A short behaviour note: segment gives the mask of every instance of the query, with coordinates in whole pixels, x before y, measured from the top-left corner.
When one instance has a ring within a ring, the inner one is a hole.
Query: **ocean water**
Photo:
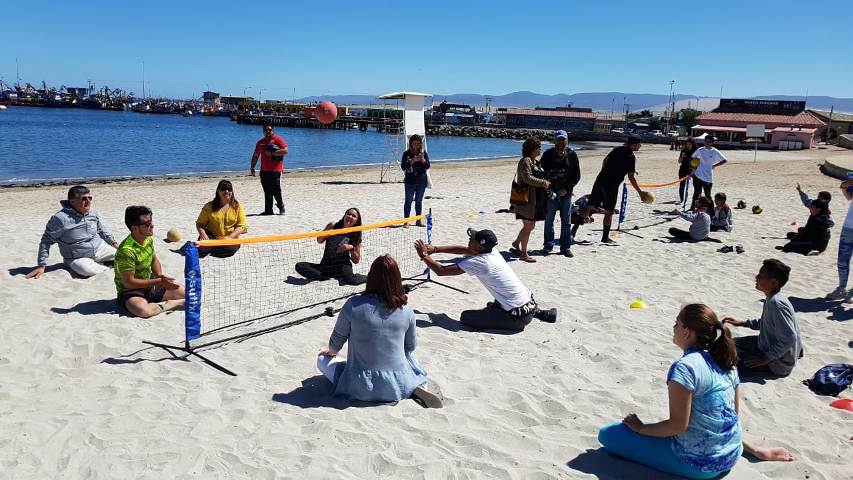
[[[221,172],[248,171],[255,142],[263,135],[260,126],[239,125],[225,117],[213,117],[146,114],[77,109],[57,109],[22,107],[10,107],[0,113],[0,184],[37,182],[51,180],[158,175],[183,175]],[[297,169],[384,163],[392,159],[399,160],[401,136],[387,135],[373,131],[304,129],[278,127],[276,131],[289,143],[289,151],[284,168]],[[520,155],[521,143],[513,140],[434,136],[426,140],[431,160],[459,160]]]

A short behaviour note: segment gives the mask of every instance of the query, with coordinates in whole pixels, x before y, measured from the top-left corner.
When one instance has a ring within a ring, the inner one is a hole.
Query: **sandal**
[[[717,251],[721,253],[729,253],[734,251],[735,250],[734,247],[730,246],[724,246],[720,248]]]
[[[738,245],[735,247],[735,251],[739,254],[746,252],[743,246],[744,245]]]
[[[518,246],[513,243],[511,247],[509,248],[509,252],[515,255],[521,256],[521,252]]]
[[[528,256],[523,256],[519,257],[519,260],[522,261],[529,263],[535,263],[537,262],[536,259],[532,258],[531,256],[527,255]]]

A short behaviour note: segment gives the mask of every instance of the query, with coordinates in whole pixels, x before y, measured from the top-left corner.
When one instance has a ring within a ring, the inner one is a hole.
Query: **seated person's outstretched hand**
[[[167,275],[161,275],[161,283],[164,288],[171,290],[176,289],[180,287],[173,277],[165,276]]]
[[[318,356],[335,357],[338,353],[334,351],[328,347],[324,347],[326,348],[322,348],[318,353]]]
[[[740,327],[745,325],[747,321],[741,320],[740,320],[730,317],[724,317],[722,321],[723,324],[730,324],[734,326]]]
[[[637,432],[641,429],[644,424],[643,423],[636,414],[630,414],[626,416],[622,423],[626,425],[630,429],[635,432]]]
[[[36,278],[37,279],[41,277],[44,273],[46,268],[42,266],[38,266],[26,275],[26,279]]]

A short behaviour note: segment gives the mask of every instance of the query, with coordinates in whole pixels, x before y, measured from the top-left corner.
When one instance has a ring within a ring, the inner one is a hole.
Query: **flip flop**
[[[717,251],[721,253],[729,253],[734,251],[734,247],[730,246],[724,246],[717,250]]]
[[[518,248],[514,247],[510,247],[509,250],[509,252],[515,255],[521,256],[521,252]]]
[[[534,263],[538,262],[533,258],[528,255],[528,256],[519,257],[519,260],[522,261],[529,263]]]

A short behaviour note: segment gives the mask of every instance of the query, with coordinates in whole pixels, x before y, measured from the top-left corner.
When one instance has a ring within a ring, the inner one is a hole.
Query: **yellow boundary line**
[[[425,220],[427,215],[418,215],[410,217],[392,220],[355,227],[282,235],[276,235],[230,239],[203,240],[196,243],[200,247],[208,247],[242,245],[258,243],[267,243],[308,238],[313,238],[326,237],[334,235],[351,233],[369,230]]]

